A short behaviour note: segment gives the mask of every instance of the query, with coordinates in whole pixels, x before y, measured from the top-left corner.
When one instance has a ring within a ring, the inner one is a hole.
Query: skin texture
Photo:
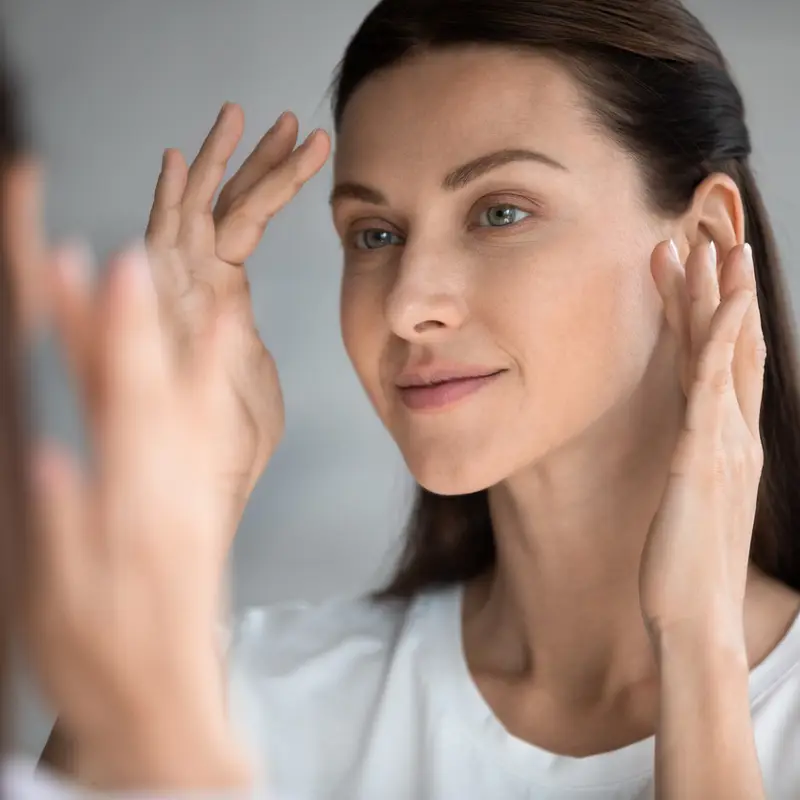
[[[364,386],[419,482],[438,493],[466,493],[499,483],[554,454],[613,414],[644,380],[662,341],[661,302],[648,269],[651,252],[667,228],[645,208],[636,166],[626,154],[591,133],[577,89],[565,73],[544,60],[495,52],[474,61],[468,54],[429,56],[368,82],[348,106],[335,158],[336,181],[364,183],[377,189],[390,201],[383,207],[345,199],[334,208],[336,227],[343,237],[373,226],[403,237],[405,244],[373,250],[346,249],[341,309],[345,345]],[[392,383],[403,368],[434,359],[509,370],[487,389],[442,415],[408,414]],[[440,188],[448,171],[481,155],[508,148],[530,148],[562,163],[566,170],[531,162],[509,163],[454,191]],[[489,228],[486,212],[503,203],[518,205],[517,224]],[[655,394],[673,378],[666,352],[649,379]]]
[[[731,179],[715,174],[702,183],[685,214],[667,218],[649,205],[635,160],[599,130],[568,71],[543,57],[482,48],[423,55],[365,81],[346,108],[335,157],[334,222],[344,246],[341,310],[344,342],[362,385],[421,485],[445,495],[488,488],[499,556],[496,572],[468,586],[464,611],[464,649],[479,689],[509,731],[553,751],[580,756],[612,749],[657,731],[660,799],[716,796],[758,798],[761,789],[747,710],[746,671],[773,647],[797,611],[797,596],[747,568],[747,553],[761,462],[757,426],[763,359],[752,268],[745,252],[742,201]],[[167,153],[148,232],[148,248],[171,358],[193,377],[191,396],[210,395],[199,445],[220,454],[218,472],[205,476],[220,530],[213,544],[223,553],[245,500],[280,436],[284,415],[273,362],[256,334],[242,267],[272,216],[323,163],[329,151],[324,135],[295,151],[296,127],[268,135],[212,211],[212,198],[242,131],[239,109],[224,112],[190,170],[177,153]],[[480,391],[437,412],[409,411],[395,385],[404,373],[445,365],[504,371]],[[522,149],[543,154],[477,174],[446,176],[466,163],[494,151]],[[150,577],[155,583],[184,568],[169,549],[158,550],[153,542]],[[728,762],[696,763],[700,743],[726,734]],[[724,684],[731,690],[713,697],[715,713],[699,721],[685,711]],[[718,680],[722,663],[739,665],[728,684]],[[207,597],[215,597],[214,578],[199,576]]]
[[[690,256],[700,265],[712,238],[717,244],[719,269],[730,255],[734,277],[726,291],[748,287],[742,260],[743,214],[738,190],[726,176],[713,175],[701,185],[685,215],[668,217],[649,206],[638,168],[629,154],[599,131],[574,80],[564,68],[542,56],[479,48],[424,55],[369,79],[348,104],[335,154],[336,184],[360,184],[382,195],[381,203],[359,191],[334,191],[334,222],[345,247],[341,305],[344,343],[367,393],[419,483],[437,493],[463,493],[488,488],[499,553],[497,572],[468,588],[464,624],[465,649],[476,679],[490,705],[514,733],[558,752],[584,755],[621,746],[655,731],[659,700],[656,658],[642,612],[639,575],[644,544],[665,490],[685,412],[687,364],[695,363],[663,312],[670,290],[667,240],[675,239],[682,264]],[[440,361],[505,369],[506,373],[479,392],[439,413],[409,412],[393,384],[403,370]],[[755,664],[774,646],[798,609],[795,594],[751,571],[744,606],[746,660]],[[525,148],[561,163],[563,170],[531,161],[508,163],[455,190],[441,187],[444,176],[462,164],[493,151]],[[664,548],[676,565],[672,588],[684,563],[714,586],[727,543],[696,549],[687,540],[678,552]],[[722,600],[727,618],[740,621],[748,555],[740,540],[735,552],[739,591]],[[489,227],[499,204],[514,204],[513,225]],[[646,589],[665,562],[652,559],[644,575]],[[748,315],[750,338],[760,338],[756,306]],[[746,498],[753,499],[760,467],[756,456]],[[702,617],[716,596],[696,606]],[[760,387],[758,359],[752,379]]]

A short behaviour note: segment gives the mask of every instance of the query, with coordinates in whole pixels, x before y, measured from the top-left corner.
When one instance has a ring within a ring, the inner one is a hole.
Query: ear
[[[716,246],[720,264],[734,246],[745,244],[745,215],[740,191],[733,179],[723,173],[714,173],[706,178],[697,188],[689,209],[681,218],[679,235],[677,241],[682,261],[687,257],[690,250],[713,241]]]

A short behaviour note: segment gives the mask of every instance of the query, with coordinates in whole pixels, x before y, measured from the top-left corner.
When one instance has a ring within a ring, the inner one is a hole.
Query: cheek
[[[550,376],[564,376],[564,382],[582,394],[590,394],[598,399],[605,394],[616,394],[642,375],[656,344],[659,326],[655,307],[639,282],[626,280],[617,283],[587,282],[579,291],[571,294],[568,301],[559,304],[542,326],[547,328],[538,339],[544,346],[537,349],[538,359],[546,360],[544,373]]]
[[[380,378],[381,356],[385,334],[382,292],[377,281],[371,281],[345,273],[342,280],[340,296],[340,317],[343,342],[347,353],[360,380],[373,402],[377,402],[380,391]]]
[[[546,268],[530,271],[528,279],[515,282],[514,290],[496,302],[496,322],[504,327],[503,338],[515,347],[514,357],[519,363],[524,386],[525,410],[550,428],[553,438],[560,439],[585,426],[626,395],[642,380],[658,340],[660,328],[660,300],[649,273],[649,256],[643,260],[629,256],[622,262],[598,263],[598,256],[587,254],[584,263],[552,259]]]

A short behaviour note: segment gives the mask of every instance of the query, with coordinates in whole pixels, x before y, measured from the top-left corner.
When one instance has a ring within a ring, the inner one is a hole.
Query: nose
[[[461,328],[469,316],[466,295],[466,277],[462,271],[452,265],[452,259],[418,247],[414,249],[407,245],[395,276],[395,281],[387,298],[386,307],[386,316],[390,328],[395,335],[410,342],[424,342],[444,338]]]

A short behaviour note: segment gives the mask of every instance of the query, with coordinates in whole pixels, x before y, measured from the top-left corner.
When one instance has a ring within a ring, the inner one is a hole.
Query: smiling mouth
[[[411,379],[406,383],[397,387],[403,402],[411,411],[434,411],[447,408],[479,391],[494,381],[508,370],[502,369],[493,372],[471,375],[435,378],[425,380],[421,378]]]

